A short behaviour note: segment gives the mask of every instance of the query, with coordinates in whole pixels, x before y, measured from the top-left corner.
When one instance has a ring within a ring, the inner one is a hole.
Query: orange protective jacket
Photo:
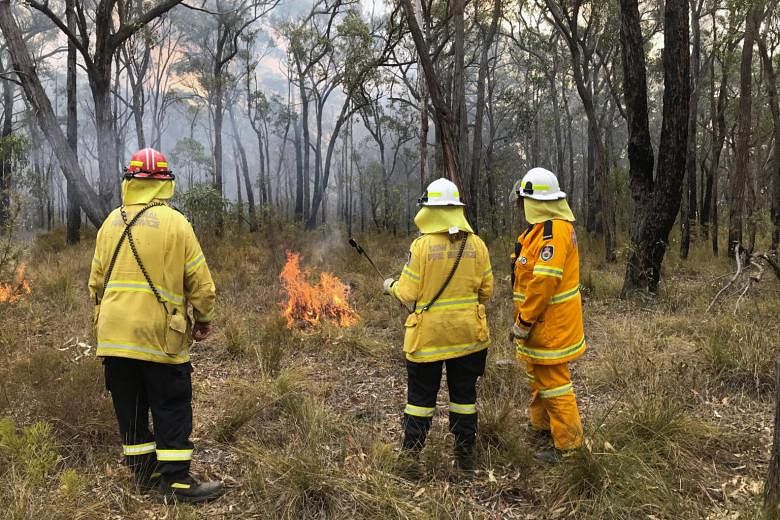
[[[515,341],[517,359],[535,364],[550,365],[564,363],[575,359],[582,355],[586,349],[583,324],[581,296],[579,290],[579,255],[575,230],[571,222],[555,219],[532,225],[518,237],[515,252],[512,256],[514,319],[520,326],[531,329],[527,339]]]

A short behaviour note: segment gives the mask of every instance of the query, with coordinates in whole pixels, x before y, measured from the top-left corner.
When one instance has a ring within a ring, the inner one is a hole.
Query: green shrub
[[[0,423],[0,459],[5,459],[5,463],[0,465],[0,469],[5,467],[6,471],[19,468],[24,476],[32,485],[41,486],[46,478],[54,469],[58,461],[59,457],[55,442],[52,433],[51,425],[45,422],[37,422],[17,432],[14,422],[8,418],[1,418]]]

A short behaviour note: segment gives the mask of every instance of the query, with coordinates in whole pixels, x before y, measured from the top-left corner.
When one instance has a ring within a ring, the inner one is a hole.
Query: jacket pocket
[[[167,324],[165,338],[165,345],[164,350],[167,355],[177,355],[190,346],[191,343],[192,331],[191,323],[188,316],[184,313],[180,313],[178,309],[174,309],[173,313],[167,316]]]
[[[484,304],[478,304],[476,308],[477,326],[477,340],[480,342],[484,342],[489,340],[489,331],[487,323],[486,309]]]
[[[405,329],[404,344],[403,352],[408,353],[412,353],[418,350],[420,341],[420,333],[419,326],[422,319],[422,314],[420,313],[413,312],[408,315],[404,325]]]

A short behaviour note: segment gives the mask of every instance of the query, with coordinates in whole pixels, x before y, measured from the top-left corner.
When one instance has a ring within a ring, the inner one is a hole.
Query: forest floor
[[[480,469],[472,480],[462,480],[454,468],[446,423],[446,389],[444,384],[433,429],[423,454],[424,476],[419,480],[405,480],[395,472],[405,394],[405,370],[401,349],[403,312],[381,292],[381,280],[347,244],[345,235],[295,232],[292,227],[203,244],[218,290],[218,316],[213,336],[193,348],[195,473],[222,478],[229,489],[222,499],[199,507],[171,505],[135,492],[120,458],[120,444],[111,404],[89,335],[92,311],[85,287],[95,241],[87,239],[78,247],[64,249],[61,234],[44,235],[28,245],[26,257],[31,294],[15,304],[0,304],[0,517],[17,519],[286,518],[756,519],[769,455],[774,402],[773,360],[780,338],[780,285],[770,272],[734,313],[735,297],[726,297],[709,313],[705,312],[716,292],[729,280],[731,265],[724,259],[713,259],[703,243],[683,262],[673,250],[666,259],[660,296],[630,301],[618,299],[624,264],[606,265],[588,239],[581,240],[583,289],[588,353],[574,364],[574,382],[588,441],[574,456],[549,466],[533,459],[533,442],[526,433],[528,389],[505,334],[512,316],[507,257],[513,244],[511,237],[490,243],[497,290],[488,310],[493,338],[486,374],[479,385]],[[335,274],[352,287],[351,302],[362,317],[357,326],[345,329],[330,325],[289,331],[280,315],[283,296],[278,278],[288,249],[302,253],[302,265]],[[410,237],[358,237],[384,272],[397,274],[404,262]]]

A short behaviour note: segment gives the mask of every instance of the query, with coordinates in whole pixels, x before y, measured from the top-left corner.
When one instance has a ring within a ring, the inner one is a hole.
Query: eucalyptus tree
[[[688,0],[666,0],[664,8],[664,43],[662,62],[664,75],[663,114],[657,165],[654,164],[654,153],[650,135],[648,107],[648,88],[644,40],[637,0],[620,0],[620,36],[623,70],[623,84],[629,133],[628,148],[631,192],[634,204],[630,236],[631,240],[622,292],[626,295],[638,290],[657,291],[660,278],[661,264],[667,248],[668,237],[679,210],[686,164],[690,94],[689,13]]]
[[[40,127],[55,153],[65,176],[77,192],[81,206],[90,221],[96,226],[101,225],[108,212],[108,207],[92,188],[83,173],[76,155],[71,148],[61,128],[48,96],[45,91],[9,0],[0,0],[0,29],[3,33],[10,58],[23,90]]]
[[[771,204],[772,236],[770,250],[773,254],[777,255],[780,244],[780,99],[778,95],[777,76],[778,72],[774,64],[780,51],[780,22],[777,17],[778,7],[776,2],[772,10],[768,13],[766,29],[759,36],[758,42],[762,65],[765,75],[765,81],[767,93],[767,100],[772,118],[773,137],[772,154],[768,163],[768,167],[772,190]]]
[[[384,19],[364,20],[357,8],[340,2],[333,3],[318,2],[307,16],[289,25],[284,32],[288,40],[290,57],[295,72],[292,77],[300,94],[301,104],[301,120],[303,133],[302,152],[303,177],[298,184],[296,199],[296,214],[308,207],[310,147],[314,154],[314,175],[306,228],[311,229],[324,219],[324,197],[328,188],[335,146],[341,129],[351,116],[371,101],[364,96],[363,86],[377,75],[379,66],[384,63],[397,40],[386,35]],[[336,113],[331,128],[324,128],[325,114],[334,108]],[[310,102],[314,109],[315,132],[312,140],[309,117]],[[302,194],[304,208],[297,205]],[[318,214],[322,208],[323,216]]]
[[[80,52],[94,102],[100,176],[99,193],[104,212],[108,211],[115,201],[118,193],[116,173],[120,168],[121,157],[116,145],[115,122],[111,104],[114,81],[114,60],[122,45],[151,22],[180,4],[182,0],[163,0],[151,3],[142,3],[131,0],[75,0],[73,5],[76,15],[76,31],[68,27],[64,11],[58,11],[57,7],[47,1],[29,0],[28,5],[48,17]]]
[[[209,0],[199,10],[198,16],[187,17],[191,33],[186,42],[189,52],[184,64],[184,70],[196,77],[199,88],[208,105],[212,123],[213,139],[213,186],[221,196],[224,196],[223,164],[223,128],[225,112],[225,96],[241,80],[232,63],[241,50],[241,38],[264,16],[278,4],[278,0],[242,0],[235,2],[229,2],[225,0]],[[218,219],[218,232],[222,231],[222,220]]]
[[[604,58],[606,53],[599,49],[599,45],[610,40],[605,36],[610,32],[611,20],[607,4],[592,0],[575,0],[571,2],[561,2],[557,0],[544,0],[549,20],[569,47],[572,75],[588,121],[589,138],[595,147],[595,164],[593,189],[588,189],[588,218],[589,229],[600,231],[603,237],[606,260],[613,262],[616,258],[615,249],[614,210],[613,199],[609,191],[609,161],[604,129],[600,124],[595,96],[596,75],[606,62]]]

